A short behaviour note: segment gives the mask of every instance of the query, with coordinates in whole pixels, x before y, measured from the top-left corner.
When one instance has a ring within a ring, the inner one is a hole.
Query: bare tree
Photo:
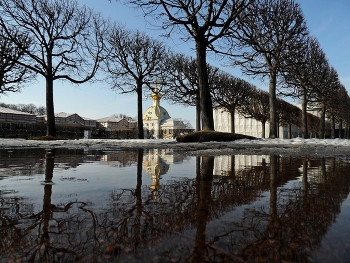
[[[332,67],[326,65],[322,73],[322,78],[319,79],[320,85],[318,85],[316,92],[316,108],[320,113],[320,119],[321,117],[320,126],[320,138],[325,138],[326,118],[326,114],[331,106],[332,100],[332,95],[337,93],[338,89],[340,88],[340,84],[336,70]]]
[[[200,104],[198,84],[198,78],[196,62],[193,58],[184,56],[183,54],[174,54],[172,57],[171,70],[169,71],[170,79],[167,91],[165,95],[165,98],[173,103],[183,104],[187,106],[196,106],[196,129],[197,131],[201,130],[200,121]]]
[[[336,137],[335,132],[335,127],[336,123],[339,124],[339,137],[341,138],[342,132],[341,134],[343,120],[345,123],[349,128],[350,121],[350,117],[348,111],[344,110],[350,107],[350,98],[346,89],[344,85],[339,84],[339,87],[337,91],[331,94],[329,94],[330,103],[328,107],[328,112],[326,113],[328,118],[331,122],[331,138],[335,138]]]
[[[298,127],[302,126],[301,125],[301,112],[300,108],[285,101],[281,99],[277,99],[277,110],[279,118],[279,124],[282,126],[286,126],[288,130],[288,139],[292,139],[292,125],[296,125]]]
[[[197,131],[201,130],[200,119],[201,115],[201,111],[199,91],[198,77],[197,64],[196,60],[191,57],[187,57],[182,54],[173,54],[170,60],[171,67],[168,73],[170,77],[168,81],[167,88],[168,86],[165,96],[166,99],[174,103],[179,103],[188,106],[196,106],[196,129]],[[219,70],[219,69],[208,64],[207,63],[208,77],[208,81],[210,90],[213,94],[215,83],[215,78]]]
[[[31,103],[29,104],[20,104],[16,105],[18,106],[20,111],[26,112],[31,114],[35,114],[36,112],[37,107],[33,104]]]
[[[145,0],[126,0],[130,3],[141,8],[144,12],[146,16],[151,15],[155,18],[162,20],[161,28],[167,32],[169,36],[175,31],[180,32],[185,36],[184,41],[191,40],[195,41],[196,58],[198,74],[198,82],[200,103],[202,123],[202,130],[214,130],[213,111],[208,79],[207,64],[207,49],[215,50],[214,42],[219,46],[217,42],[225,36],[229,34],[229,29],[236,18],[247,6],[251,0],[234,0],[212,1],[180,0],[157,0],[153,1]]]
[[[313,134],[315,138],[318,138],[319,136],[319,131],[321,120],[321,118],[310,113],[307,113],[308,117],[308,130],[310,133],[309,137],[310,137],[311,139]]]
[[[256,120],[261,122],[262,128],[262,138],[265,138],[265,125],[268,120],[269,122],[269,117],[270,117],[268,109],[269,109],[269,95],[267,92],[257,88],[251,92],[247,103],[244,104],[240,109],[240,113],[247,118],[252,118]]]
[[[222,72],[218,75],[217,86],[213,95],[214,106],[217,107],[223,108],[229,112],[231,116],[231,132],[235,134],[235,114],[236,110],[240,111],[240,108],[248,104],[249,99],[251,92],[255,91],[255,87],[249,83],[241,79],[232,76],[226,73]]]
[[[144,139],[143,124],[142,100],[143,94],[143,87],[144,85],[148,86],[149,90],[153,89],[158,80],[161,84],[163,81],[162,75],[166,72],[165,68],[167,63],[166,62],[168,52],[165,46],[159,41],[151,38],[144,33],[137,31],[126,30],[121,26],[115,25],[111,31],[108,38],[109,48],[110,51],[109,58],[106,62],[108,72],[110,73],[108,77],[111,82],[113,88],[119,89],[123,94],[136,92],[137,96],[138,128],[138,139]]]
[[[125,114],[120,113],[118,114],[113,114],[112,116],[116,118],[123,119],[125,119],[129,121],[133,121],[135,119]]]
[[[294,55],[294,50],[297,50],[304,40],[304,36],[308,34],[303,15],[299,5],[292,0],[255,0],[255,4],[245,9],[241,16],[238,29],[233,34],[233,46],[241,48],[241,53],[236,56],[233,64],[241,66],[244,73],[254,76],[269,77],[270,110],[270,132],[269,137],[274,139],[277,135],[276,96],[276,88],[279,75],[284,70],[283,66],[287,58]]]
[[[37,107],[36,111],[36,115],[41,116],[46,115],[46,107],[42,106],[38,106],[40,107]]]
[[[46,82],[47,135],[56,136],[53,91],[55,80],[65,80],[76,84],[80,84],[91,80],[95,75],[101,61],[104,47],[104,40],[103,35],[107,29],[108,24],[99,15],[95,15],[92,11],[84,6],[79,6],[77,0],[2,0],[0,3],[0,23],[6,36],[20,52],[24,53],[25,57],[25,61],[18,61],[19,65],[28,69],[44,78]],[[17,34],[13,34],[13,29],[17,32],[26,32],[33,44],[29,47],[23,44],[22,39]]]
[[[0,103],[0,106],[6,108],[29,113],[39,115],[45,115],[46,111],[45,107],[44,106],[40,106],[38,107],[33,104],[12,104]]]
[[[302,116],[302,131],[304,139],[308,138],[309,133],[308,128],[307,111],[310,106],[310,102],[314,102],[316,91],[321,85],[320,81],[323,77],[322,75],[326,66],[328,65],[325,54],[320,47],[318,41],[312,37],[308,37],[301,48],[298,49],[298,55],[293,56],[286,59],[287,63],[287,69],[284,73],[283,79],[284,83],[281,90],[281,94],[297,98],[301,100]]]
[[[33,74],[31,74],[27,68],[17,63],[23,60],[24,55],[24,51],[20,49],[8,38],[3,30],[0,24],[0,95],[5,94],[9,92],[20,92],[22,85],[33,78]],[[10,28],[9,27],[9,31],[11,35],[15,35],[19,42],[27,49],[30,45],[30,39],[27,34],[18,32]]]

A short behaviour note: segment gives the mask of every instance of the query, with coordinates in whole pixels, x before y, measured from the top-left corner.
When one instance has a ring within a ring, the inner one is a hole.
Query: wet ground
[[[184,152],[188,155],[206,155],[239,154],[276,154],[285,156],[332,157],[350,155],[350,140],[344,139],[304,139],[300,138],[288,139],[260,139],[252,140],[245,139],[227,142],[212,142],[190,143],[180,143],[173,139],[149,139],[141,140],[135,139],[131,140],[97,139],[61,140],[45,141],[18,139],[0,139],[0,149],[31,149],[35,148],[46,149],[58,149],[62,148],[67,149],[82,149],[86,151],[95,150],[126,150],[149,149],[170,149]]]
[[[246,154],[235,148],[236,154],[209,154],[201,155],[202,148],[193,151],[167,148],[110,149],[87,147],[28,147],[6,146],[0,151],[0,262],[190,262],[347,262],[350,257],[350,197],[350,155],[325,156],[311,155],[317,147],[297,156],[285,154],[274,154],[261,148]]]

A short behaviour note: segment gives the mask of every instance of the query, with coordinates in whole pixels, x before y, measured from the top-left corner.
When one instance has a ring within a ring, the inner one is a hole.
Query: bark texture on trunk
[[[47,130],[46,135],[49,136],[56,136],[55,116],[54,112],[54,108],[53,89],[53,76],[51,75],[47,76],[46,77],[46,102],[47,126]]]
[[[197,66],[198,70],[198,76],[200,103],[201,110],[202,128],[204,130],[214,130],[213,111],[211,96],[209,86],[208,80],[208,76],[206,62],[206,48],[205,41],[197,41],[196,44]]]
[[[321,118],[320,127],[320,138],[323,139],[325,138],[325,123],[326,111],[326,107],[324,103],[322,105],[321,115],[320,118]]]
[[[201,113],[200,100],[199,95],[197,95],[196,100],[196,131],[200,131],[201,129]]]
[[[231,112],[230,110],[231,120],[231,130],[230,128],[231,133],[235,133],[235,112],[233,109]]]
[[[137,100],[138,124],[138,138],[140,139],[144,139],[143,122],[142,102],[142,83],[137,83]]]
[[[270,75],[269,84],[269,90],[270,118],[269,123],[270,121],[270,129],[269,138],[273,139],[277,137],[277,130],[276,125],[277,121],[276,114],[276,75],[275,73],[271,73]]]
[[[307,104],[306,91],[304,87],[302,90],[302,103],[301,101],[302,107],[302,129],[303,137],[304,139],[308,139],[308,134],[307,117]]]

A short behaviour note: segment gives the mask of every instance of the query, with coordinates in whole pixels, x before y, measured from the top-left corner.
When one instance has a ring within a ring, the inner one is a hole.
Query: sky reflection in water
[[[348,197],[350,186],[350,164],[348,158],[338,159],[331,158],[315,159],[282,157],[274,155],[265,156],[247,155],[204,157],[187,156],[170,150],[91,152],[61,149],[51,150],[0,150],[0,262],[24,261],[47,262],[93,261],[98,262],[324,262],[346,262],[350,256],[350,201]]]

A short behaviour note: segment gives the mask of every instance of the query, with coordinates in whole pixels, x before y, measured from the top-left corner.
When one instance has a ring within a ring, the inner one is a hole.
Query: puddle
[[[284,157],[273,155],[191,156],[170,150],[106,151],[23,149],[23,150],[0,150],[0,262],[7,262],[182,262],[347,262],[350,255],[350,200],[348,196],[350,187],[350,159],[345,157],[316,159]]]

